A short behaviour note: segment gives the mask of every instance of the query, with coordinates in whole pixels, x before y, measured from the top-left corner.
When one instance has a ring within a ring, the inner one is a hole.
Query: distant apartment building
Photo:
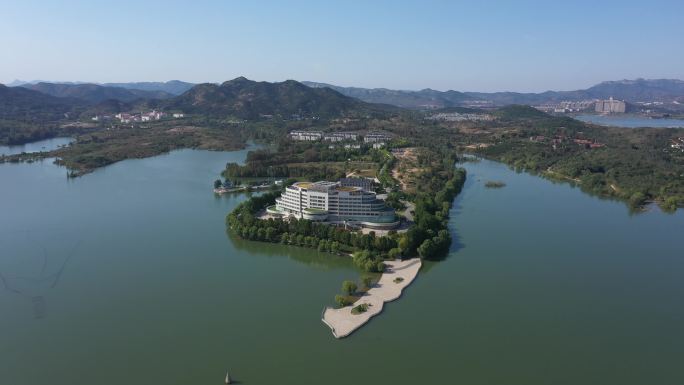
[[[536,109],[549,113],[561,113],[578,112],[587,110],[592,109],[595,107],[597,100],[582,100],[580,101],[562,101],[558,103],[548,103],[540,105],[535,106]]]
[[[357,133],[349,132],[335,132],[333,133],[327,133],[323,135],[323,140],[326,141],[336,142],[347,141],[355,141],[359,138]]]
[[[558,105],[562,108],[568,112],[576,112],[585,110],[589,109],[594,105],[595,101],[593,100],[583,100],[579,101],[563,101]]]
[[[368,132],[364,137],[364,143],[375,143],[386,142],[391,141],[392,137],[389,135],[385,133],[379,132]]]
[[[437,113],[429,116],[425,119],[432,120],[438,120],[450,122],[473,121],[486,121],[493,120],[492,116],[488,114],[462,113],[452,112],[450,113]]]
[[[290,131],[289,136],[292,140],[301,141],[320,141],[323,137],[323,133],[319,131]]]
[[[165,115],[165,113],[158,111],[154,110],[146,113],[136,114],[120,113],[114,116],[122,123],[141,122],[147,122],[155,120],[161,120]]]
[[[605,113],[625,113],[626,109],[626,104],[624,101],[616,100],[612,98],[605,100],[599,100],[596,102],[595,109],[596,112]]]

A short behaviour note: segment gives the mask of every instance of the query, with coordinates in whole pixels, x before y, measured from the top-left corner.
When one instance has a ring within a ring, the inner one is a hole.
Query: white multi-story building
[[[393,228],[398,224],[394,210],[386,206],[383,200],[378,199],[375,193],[367,191],[360,187],[354,186],[342,186],[340,182],[319,181],[321,182],[297,182],[287,187],[285,191],[276,201],[275,212],[316,221],[347,221],[356,222],[363,226],[374,228]]]
[[[616,100],[615,101],[612,97],[607,100],[599,100],[596,102],[595,109],[596,112],[607,113],[625,113],[626,109],[626,104],[624,101]]]
[[[319,131],[293,131],[288,134],[292,140],[303,141],[320,141],[323,137],[323,133]]]
[[[335,132],[333,133],[328,133],[323,135],[323,140],[328,141],[334,142],[347,141],[356,141],[358,137],[358,134],[353,132]]]
[[[391,141],[392,137],[390,135],[380,132],[368,132],[364,137],[364,142],[367,143],[372,143],[387,142]]]

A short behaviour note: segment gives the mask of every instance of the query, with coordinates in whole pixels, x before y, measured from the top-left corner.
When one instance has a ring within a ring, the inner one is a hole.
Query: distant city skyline
[[[414,1],[400,2],[380,1],[369,4],[355,0],[334,6],[313,1],[298,1],[285,4],[264,1],[242,2],[208,1],[188,4],[180,1],[119,1],[114,7],[104,2],[79,0],[61,1],[26,1],[0,5],[0,43],[7,54],[0,63],[0,83],[6,84],[16,80],[78,81],[95,83],[180,80],[194,83],[226,81],[241,76],[260,81],[281,81],[289,79],[328,83],[341,86],[411,90],[425,89],[489,92],[500,91],[532,92],[584,89],[603,81],[642,78],[684,79],[684,51],[680,39],[684,3],[676,1],[651,1],[647,5],[634,1],[579,1],[560,5],[543,1],[492,2],[476,4],[470,2]]]

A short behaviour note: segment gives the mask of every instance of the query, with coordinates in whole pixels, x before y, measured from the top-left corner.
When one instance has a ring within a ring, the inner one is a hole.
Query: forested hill
[[[71,98],[59,98],[36,91],[20,87],[10,87],[0,84],[0,120],[10,120],[30,122],[35,121],[45,121],[58,120],[63,118],[77,106],[81,104],[81,101]]]
[[[329,88],[310,88],[299,82],[291,80],[275,83],[250,81],[242,76],[219,85],[206,83],[197,85],[180,96],[167,100],[159,102],[159,106],[164,108],[181,110],[187,113],[196,114],[231,116],[246,119],[253,119],[269,115],[285,117],[290,118],[293,114],[305,117],[329,117],[378,112],[382,112],[392,108],[388,106],[373,105],[341,94]]]
[[[0,83],[0,144],[18,144],[50,137],[56,135],[58,122],[63,119],[77,115],[82,107],[82,101],[70,98],[59,98],[20,87],[6,87]]]
[[[173,97],[174,95],[161,91],[148,91],[109,86],[105,86],[94,84],[70,84],[41,82],[34,84],[27,84],[20,87],[26,88],[56,97],[65,97],[78,99],[90,104],[96,104],[108,100],[116,100],[124,102],[130,102],[139,99],[161,99]]]

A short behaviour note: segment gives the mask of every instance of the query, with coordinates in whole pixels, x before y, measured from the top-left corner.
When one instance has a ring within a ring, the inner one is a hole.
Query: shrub
[[[388,253],[388,257],[391,259],[396,259],[400,257],[401,257],[401,249],[399,248],[391,248]]]
[[[355,282],[347,280],[343,282],[342,287],[342,291],[348,294],[349,295],[351,295],[356,292],[358,288]]]
[[[356,315],[359,314],[363,313],[367,311],[369,307],[369,304],[365,303],[363,303],[352,308],[351,313]]]
[[[340,295],[336,295],[335,297],[335,301],[338,306],[343,307],[351,304],[352,303],[346,296]]]

